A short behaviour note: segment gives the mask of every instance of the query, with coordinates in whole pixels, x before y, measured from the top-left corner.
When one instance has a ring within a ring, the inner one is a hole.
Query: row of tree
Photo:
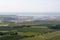
[[[0,26],[0,28],[21,28],[28,27],[32,27],[29,25],[23,25],[21,26]]]
[[[49,25],[48,28],[51,29],[60,29],[60,24],[58,25]]]
[[[3,35],[17,35],[19,33],[17,32],[0,32],[1,37]]]

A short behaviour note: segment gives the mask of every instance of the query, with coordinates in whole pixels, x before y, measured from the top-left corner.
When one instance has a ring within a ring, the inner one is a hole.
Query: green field
[[[60,31],[56,32],[55,32],[42,35],[37,36],[30,38],[26,38],[22,40],[60,40]]]
[[[60,37],[60,29],[58,29],[57,27],[59,26],[60,27],[60,21],[33,21],[33,22],[24,22],[24,23],[18,23],[16,24],[16,23],[2,23],[2,24],[8,24],[8,26],[5,26],[5,27],[2,26],[2,27],[0,27],[0,32],[2,32],[0,33],[0,40],[60,40],[59,36]],[[18,33],[17,35],[14,34],[14,32],[17,32]],[[23,27],[23,26],[30,26],[30,27]],[[51,29],[49,27],[55,28],[55,29]],[[3,34],[1,35],[1,33],[4,33],[4,35]],[[54,26],[58,25],[57,27]],[[19,26],[22,26],[21,28]],[[16,27],[15,29],[14,27]],[[49,27],[48,26],[49,26]],[[57,28],[57,29],[56,28]],[[7,34],[6,33],[7,33]],[[6,34],[6,35],[5,34]],[[11,35],[12,34],[12,35]]]
[[[48,40],[60,40],[60,35],[58,36],[56,36]]]

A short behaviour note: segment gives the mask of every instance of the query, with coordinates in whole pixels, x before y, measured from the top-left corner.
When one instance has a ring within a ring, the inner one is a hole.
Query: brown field
[[[31,28],[49,28],[46,26],[31,26]]]

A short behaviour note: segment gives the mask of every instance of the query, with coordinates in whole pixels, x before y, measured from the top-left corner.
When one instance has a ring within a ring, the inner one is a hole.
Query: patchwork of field
[[[22,29],[11,30],[13,29],[7,30],[8,29],[4,30],[0,30],[0,32],[10,32],[8,33],[13,32],[18,32],[18,34],[16,35],[9,35],[8,37],[8,35],[0,37],[0,40],[55,40],[55,39],[58,40],[60,39],[59,36],[60,38],[60,31],[58,30],[59,31],[55,30],[55,31],[51,29],[46,29],[34,28],[20,28]],[[0,34],[0,36],[1,36],[1,35]],[[3,38],[4,38],[5,39],[3,39]],[[59,39],[57,39],[57,38],[58,38]]]
[[[59,25],[60,23],[59,21],[35,21],[35,22],[24,22],[24,23],[17,23],[16,25],[15,23],[5,23],[8,24],[8,27],[6,26],[6,27],[0,27],[0,40],[60,40],[60,29],[56,29]],[[48,26],[50,27],[51,25],[54,26],[53,28],[55,27],[55,29],[49,29]],[[28,25],[27,27],[24,27],[25,26]],[[13,27],[15,26],[16,28]],[[16,32],[17,34],[15,34]],[[7,35],[5,35],[6,33]],[[55,25],[58,25],[58,26]],[[19,27],[19,26],[21,26]],[[21,27],[22,26],[22,27]],[[56,27],[55,26],[56,26]],[[2,34],[3,33],[3,34]]]
[[[20,28],[22,29],[14,30],[8,30],[6,29],[5,31],[3,30],[1,31],[0,29],[0,32],[19,32],[18,33],[17,35],[13,35],[4,37],[4,36],[0,38],[0,39],[4,40],[5,39],[8,40],[13,40],[11,39],[15,40],[49,40],[54,38],[55,37],[60,35],[60,31],[56,31],[49,29],[45,29],[33,28]],[[10,39],[7,39],[8,38]],[[15,38],[16,38],[17,39],[15,39]],[[22,38],[23,39],[21,39],[21,38]],[[4,38],[4,39],[3,39],[3,38]]]
[[[33,28],[20,28],[22,29],[11,30],[13,29],[7,30],[8,29],[4,30],[0,30],[0,32],[1,32],[5,33],[3,32],[7,33],[5,32],[9,33],[7,32],[12,33],[10,32],[14,33],[12,32],[18,32],[18,34],[16,35],[11,35],[9,36],[7,35],[0,37],[0,39],[4,40],[23,40],[24,39],[25,40],[25,38],[31,38],[38,37],[39,39],[39,34],[41,36],[45,34],[51,32],[49,31],[54,31],[49,29],[45,29]],[[1,36],[1,35],[0,34],[0,36]],[[3,38],[4,38],[5,39],[3,39]],[[10,39],[8,39],[8,38],[9,38]],[[17,39],[15,39],[15,38],[16,38]],[[21,39],[21,38],[22,38],[23,39]]]

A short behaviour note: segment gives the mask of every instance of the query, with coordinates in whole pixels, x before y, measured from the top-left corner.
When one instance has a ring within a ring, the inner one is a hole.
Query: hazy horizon
[[[27,15],[60,15],[60,0],[0,0],[0,15],[14,15],[18,14]]]
[[[23,16],[34,16],[38,17],[41,16],[39,17],[47,16],[51,16],[49,17],[54,16],[60,16],[60,13],[37,13],[39,12],[35,13],[31,13],[33,12],[27,13],[28,12],[23,13],[13,12],[8,12],[2,13],[4,12],[1,13],[0,11],[0,15],[12,15]]]

